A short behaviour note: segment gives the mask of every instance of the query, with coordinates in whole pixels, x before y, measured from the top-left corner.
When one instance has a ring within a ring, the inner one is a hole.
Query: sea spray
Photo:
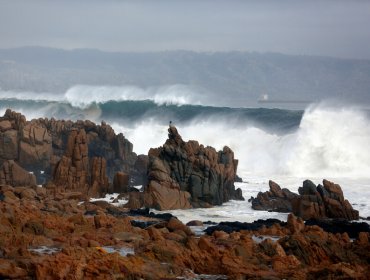
[[[322,105],[309,107],[305,112],[299,111],[256,108],[237,108],[190,105],[179,105],[188,102],[192,102],[194,91],[188,100],[182,99],[185,94],[170,95],[180,87],[172,86],[151,91],[138,88],[77,86],[62,94],[56,94],[0,91],[0,113],[4,113],[7,107],[25,114],[28,119],[42,117],[54,117],[60,119],[88,119],[98,123],[104,120],[113,126],[117,133],[122,132],[134,145],[134,151],[139,154],[146,154],[150,148],[162,145],[167,137],[168,122],[172,120],[185,140],[194,139],[205,145],[213,146],[217,149],[222,149],[225,144],[232,149],[239,160],[238,173],[243,177],[249,176],[260,177],[289,176],[298,177],[370,177],[370,152],[367,148],[370,138],[369,118],[365,111],[355,108]],[[159,105],[153,101],[156,93],[162,98]],[[152,100],[139,100],[148,96],[153,93]],[[161,104],[164,102],[173,103],[177,97],[177,105]]]

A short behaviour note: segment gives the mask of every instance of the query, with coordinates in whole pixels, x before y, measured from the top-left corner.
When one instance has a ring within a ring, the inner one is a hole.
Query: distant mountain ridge
[[[273,53],[227,52],[203,53],[187,51],[175,51],[144,53],[112,53],[89,49],[66,50],[38,47],[24,47],[11,49],[0,49],[0,86],[2,90],[30,91],[43,92],[64,92],[69,88],[77,84],[118,86],[125,85],[132,85],[146,88],[166,85],[181,84],[198,89],[200,93],[206,94],[222,103],[228,102],[230,106],[244,106],[258,101],[262,94],[267,94],[271,100],[301,100],[316,101],[328,98],[339,99],[361,103],[370,103],[370,60],[341,59],[330,57],[285,55]]]

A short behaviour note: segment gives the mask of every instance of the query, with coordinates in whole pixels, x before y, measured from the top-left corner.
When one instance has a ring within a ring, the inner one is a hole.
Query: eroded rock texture
[[[170,126],[168,130],[168,139],[162,147],[149,150],[148,177],[148,184],[145,190],[144,196],[141,201],[146,207],[152,207],[163,210],[168,209],[199,207],[205,207],[213,205],[219,205],[231,199],[243,199],[242,194],[240,189],[235,190],[234,182],[236,174],[238,162],[234,157],[234,153],[230,148],[226,147],[221,151],[217,151],[211,147],[205,147],[196,141],[183,141],[175,126]],[[140,200],[135,193],[132,201]]]
[[[130,176],[129,180],[130,184],[138,185],[146,182],[146,173],[145,156],[138,157],[133,151],[133,145],[121,134],[115,134],[112,128],[103,121],[100,126],[88,120],[75,122],[68,120],[69,121],[43,118],[27,121],[24,116],[11,110],[7,110],[3,117],[0,117],[0,165],[7,160],[12,160],[25,169],[34,173],[38,184],[44,184],[53,178],[56,167],[62,161],[66,166],[69,160],[77,172],[74,180],[84,180],[85,175],[83,173],[87,171],[89,165],[93,170],[95,181],[99,181],[103,182],[106,179],[98,179],[100,170],[105,168],[108,179],[113,182],[114,175],[118,172],[124,172]],[[83,138],[84,146],[78,145],[73,146],[69,141],[71,134],[79,133],[83,129],[85,136],[78,136]],[[92,158],[100,158],[100,160],[95,160],[94,163],[89,163]],[[72,167],[72,172],[75,172]]]

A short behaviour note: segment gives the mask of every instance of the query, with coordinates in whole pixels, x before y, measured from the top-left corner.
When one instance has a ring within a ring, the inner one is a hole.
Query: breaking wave
[[[369,112],[355,108],[319,105],[310,107],[303,111],[255,108],[236,108],[204,106],[202,98],[189,87],[178,85],[160,88],[144,89],[136,87],[100,87],[78,86],[72,88],[63,94],[0,91],[0,114],[8,107],[23,113],[28,118],[48,117],[76,119],[89,119],[96,122],[104,120],[111,124],[117,132],[122,132],[134,145],[134,152],[146,154],[150,147],[156,147],[163,144],[167,136],[168,121],[172,120],[185,140],[193,139],[221,150],[224,145],[231,147],[239,161],[239,175],[251,175],[269,177],[276,175],[292,176],[308,178],[313,177],[354,177],[370,178],[370,150],[368,146],[370,142]]]

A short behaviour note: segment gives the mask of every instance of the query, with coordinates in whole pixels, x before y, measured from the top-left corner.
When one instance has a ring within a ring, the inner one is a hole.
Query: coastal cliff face
[[[196,141],[183,141],[175,126],[170,126],[168,130],[168,138],[163,146],[149,151],[148,176],[148,184],[141,200],[146,207],[156,208],[161,210],[182,208],[201,207],[209,207],[213,205],[219,205],[231,199],[243,200],[241,189],[236,190],[234,184],[238,162],[234,157],[234,153],[230,148],[226,147],[221,151],[217,151],[211,147],[205,147]],[[131,203],[138,200],[138,194],[133,194]]]

